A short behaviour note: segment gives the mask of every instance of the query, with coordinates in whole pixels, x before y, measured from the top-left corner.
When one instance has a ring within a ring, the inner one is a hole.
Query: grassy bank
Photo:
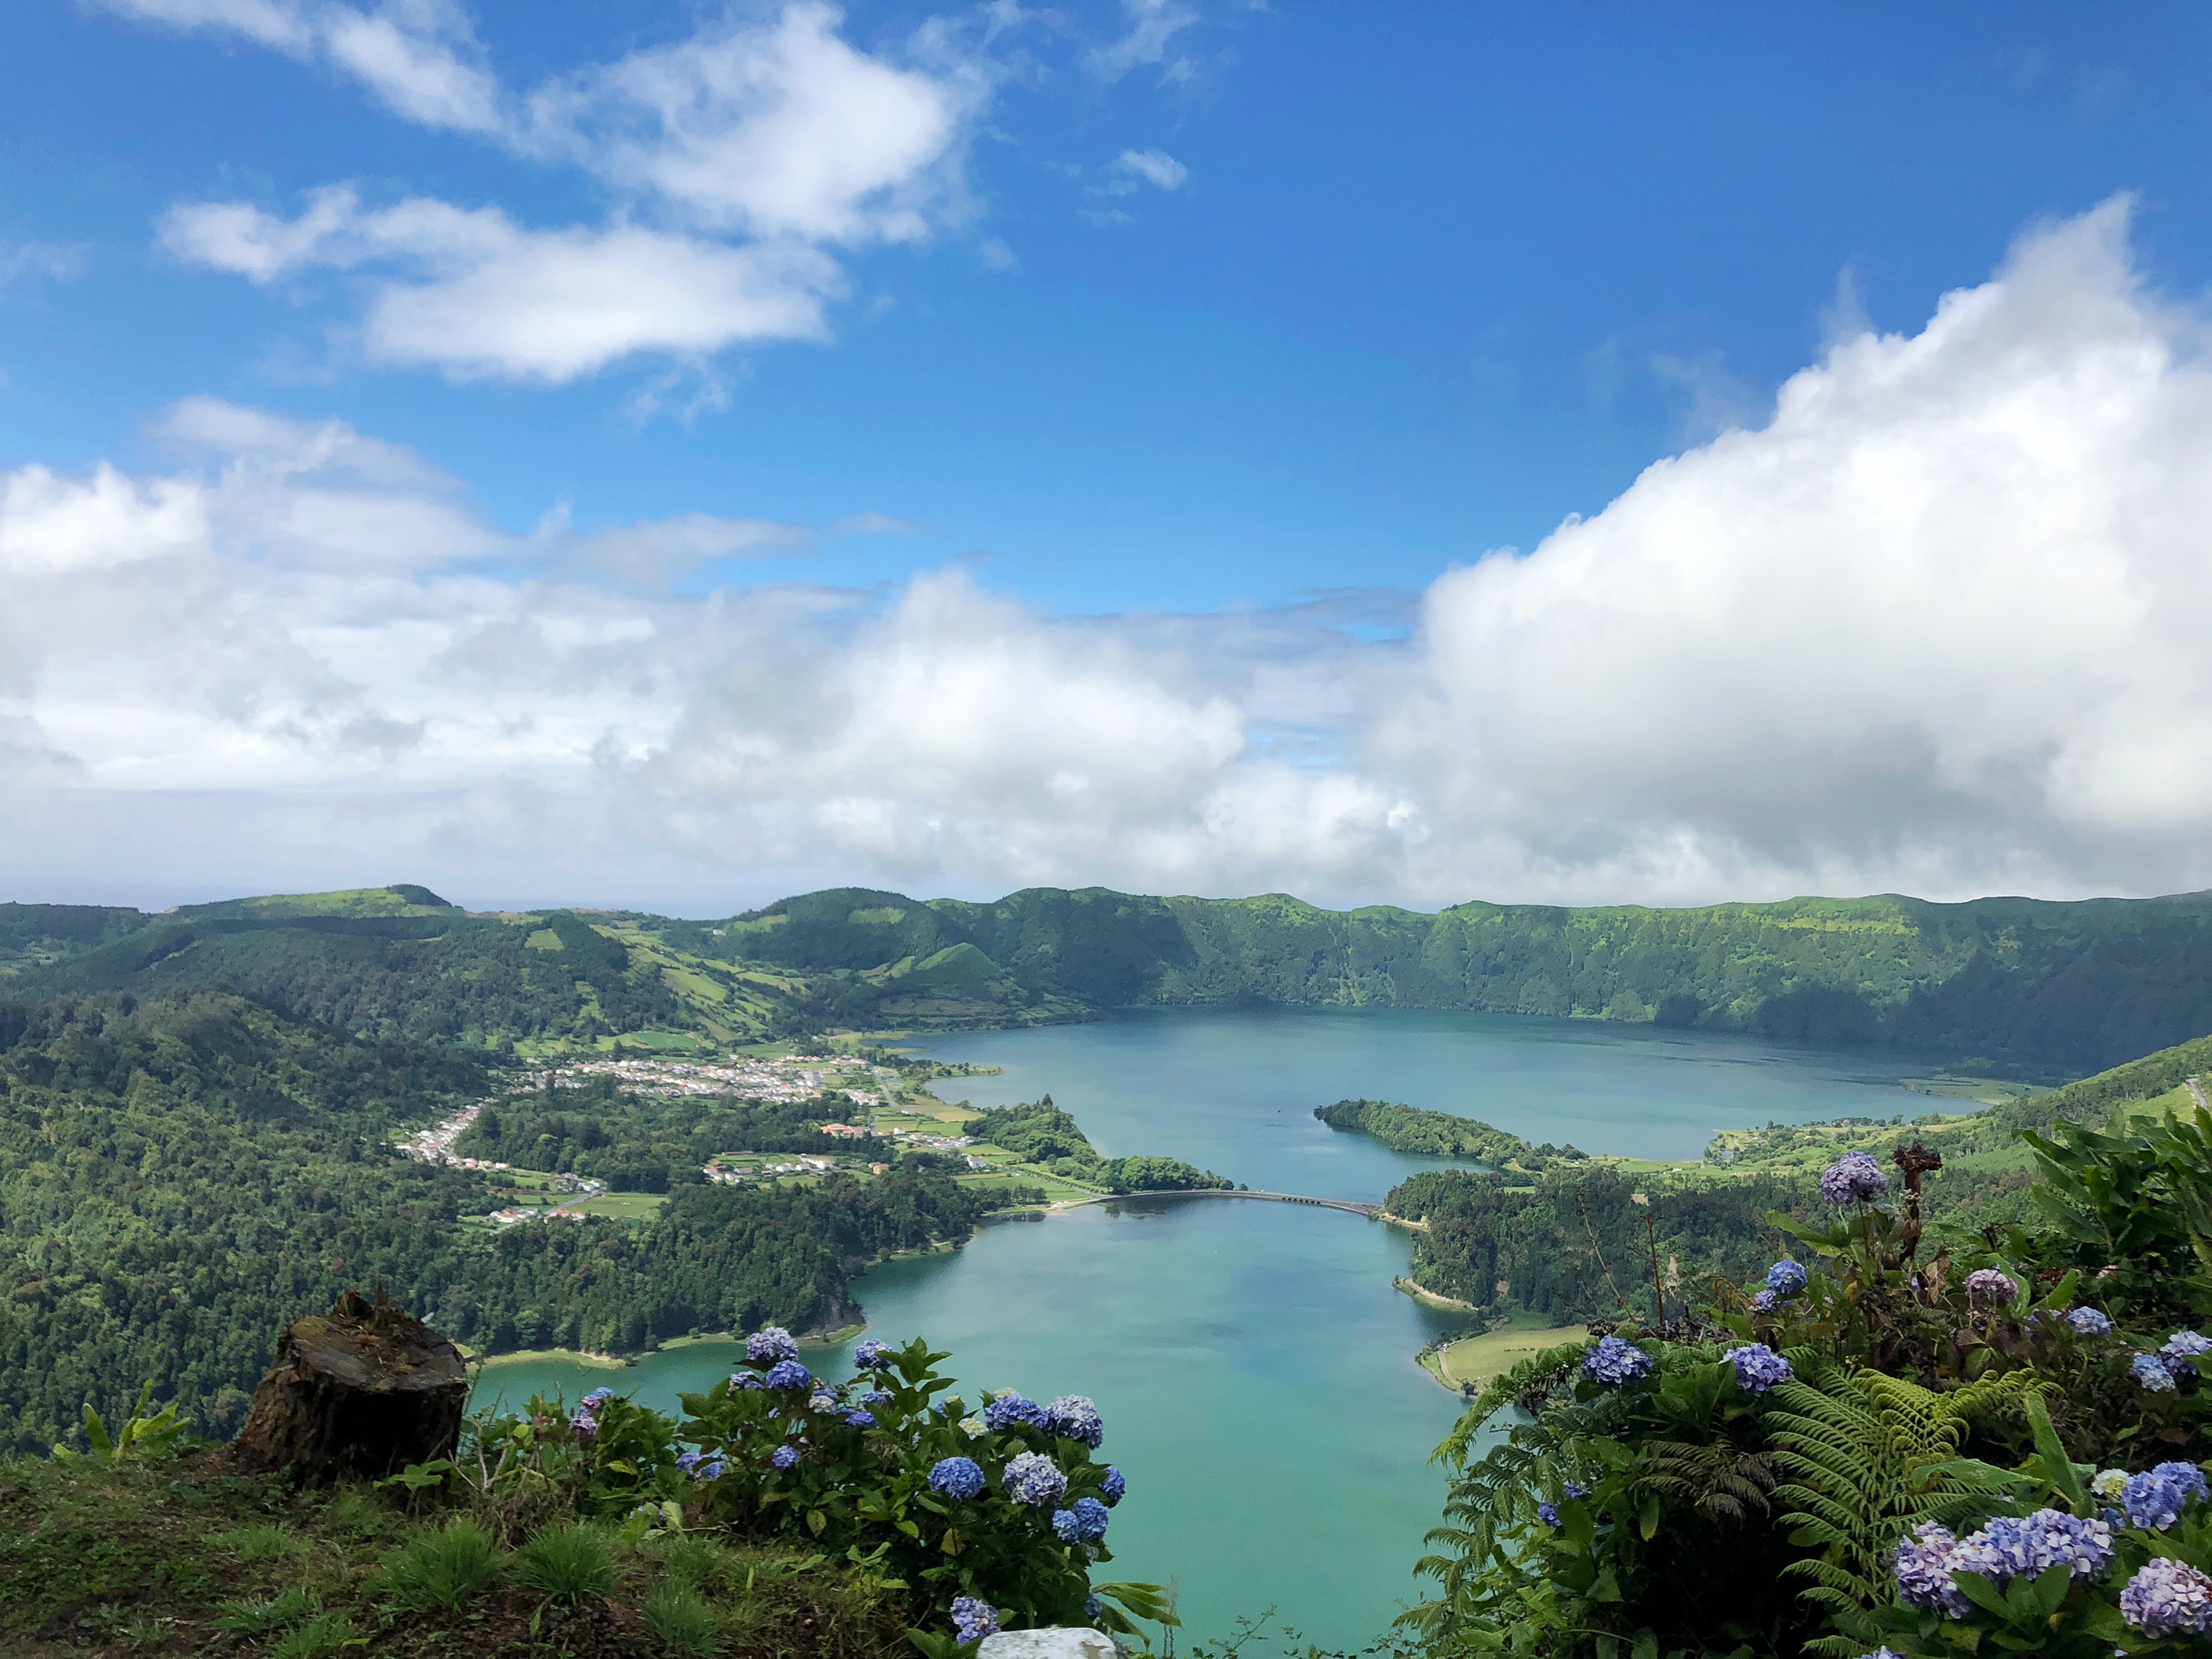
[[[1441,1385],[1456,1393],[1479,1392],[1483,1385],[1521,1361],[1547,1348],[1587,1339],[1587,1328],[1581,1325],[1555,1328],[1516,1320],[1512,1325],[1438,1346],[1422,1353],[1421,1364]]]

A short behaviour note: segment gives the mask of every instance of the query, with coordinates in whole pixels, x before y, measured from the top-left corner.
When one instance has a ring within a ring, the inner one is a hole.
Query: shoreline
[[[1392,1281],[1393,1289],[1425,1305],[1456,1311],[1475,1312],[1479,1310],[1477,1304],[1462,1300],[1446,1297],[1429,1290],[1408,1276],[1397,1276]]]

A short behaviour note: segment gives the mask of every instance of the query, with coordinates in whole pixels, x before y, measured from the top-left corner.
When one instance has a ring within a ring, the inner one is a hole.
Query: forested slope
[[[0,1006],[0,1447],[40,1449],[74,1424],[88,1398],[109,1410],[149,1377],[210,1431],[232,1430],[284,1323],[378,1280],[456,1338],[495,1350],[546,1344],[629,1350],[692,1330],[783,1322],[800,1330],[846,1317],[851,1274],[885,1251],[965,1238],[984,1210],[1020,1195],[971,1192],[942,1175],[898,1173],[866,1184],[837,1179],[804,1189],[684,1188],[642,1227],[595,1220],[514,1228],[494,1237],[463,1222],[489,1206],[475,1176],[395,1158],[392,1133],[476,1097],[486,1085],[481,1056],[404,1042],[366,1043],[226,994],[191,993],[150,1000],[112,994]]]

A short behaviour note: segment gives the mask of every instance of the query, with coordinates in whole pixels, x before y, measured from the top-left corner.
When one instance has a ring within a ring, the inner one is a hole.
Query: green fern
[[[2003,1498],[2008,1486],[2000,1472],[1958,1460],[1958,1444],[1972,1420],[2017,1407],[2033,1382],[2025,1370],[1988,1378],[1945,1395],[1882,1373],[1826,1366],[1802,1368],[1801,1380],[1779,1386],[1771,1395],[1767,1416],[1785,1483],[1775,1489],[1794,1543],[1819,1552],[1786,1570],[1811,1581],[1801,1594],[1843,1622],[1851,1622],[1894,1599],[1892,1568],[1896,1545],[1912,1528],[1926,1522],[1949,1523]],[[1838,1656],[1859,1651],[1861,1644],[1838,1635],[1808,1643],[1808,1650]]]

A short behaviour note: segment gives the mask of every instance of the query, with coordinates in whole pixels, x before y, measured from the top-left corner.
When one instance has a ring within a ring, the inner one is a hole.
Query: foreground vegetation
[[[925,1345],[863,1347],[859,1380],[831,1386],[809,1376],[787,1332],[769,1328],[750,1338],[748,1362],[705,1395],[687,1396],[682,1423],[599,1389],[576,1405],[533,1399],[527,1413],[471,1419],[455,1453],[369,1484],[301,1492],[284,1479],[236,1474],[226,1449],[188,1443],[172,1411],[94,1432],[94,1455],[0,1460],[0,1644],[9,1653],[66,1652],[89,1644],[142,1653],[221,1650],[240,1643],[272,1659],[325,1659],[355,1649],[405,1655],[791,1656],[795,1659],[874,1659],[894,1653],[942,1659],[1000,1625],[1089,1624],[1129,1637],[1174,1616],[1157,1586],[1091,1582],[1126,1485],[1120,1471],[1092,1461],[1104,1428],[1091,1402],[1071,1396],[1041,1407],[1008,1392],[967,1411]]]
[[[1421,1569],[1438,1591],[1401,1621],[1431,1654],[1698,1655],[1937,1659],[2002,1651],[2076,1656],[2202,1651],[2212,1629],[2212,1510],[2200,1464],[2212,1450],[2212,1341],[2197,1326],[2212,1310],[2212,1112],[2114,1112],[2097,1128],[2066,1114],[2124,1103],[2179,1062],[2166,1055],[2120,1082],[2092,1080],[2070,1103],[2043,1098],[2045,1128],[1978,1123],[1960,1133],[2009,1133],[2034,1164],[2029,1201],[2009,1224],[1951,1202],[1944,1158],[1892,1133],[1887,1160],[1850,1152],[1819,1175],[1816,1212],[1771,1216],[1788,1250],[1762,1272],[1711,1273],[1659,1311],[1628,1314],[1521,1363],[1484,1389],[1440,1452],[1455,1471],[1450,1504]],[[1526,1413],[1498,1440],[1482,1431],[1509,1405]]]

